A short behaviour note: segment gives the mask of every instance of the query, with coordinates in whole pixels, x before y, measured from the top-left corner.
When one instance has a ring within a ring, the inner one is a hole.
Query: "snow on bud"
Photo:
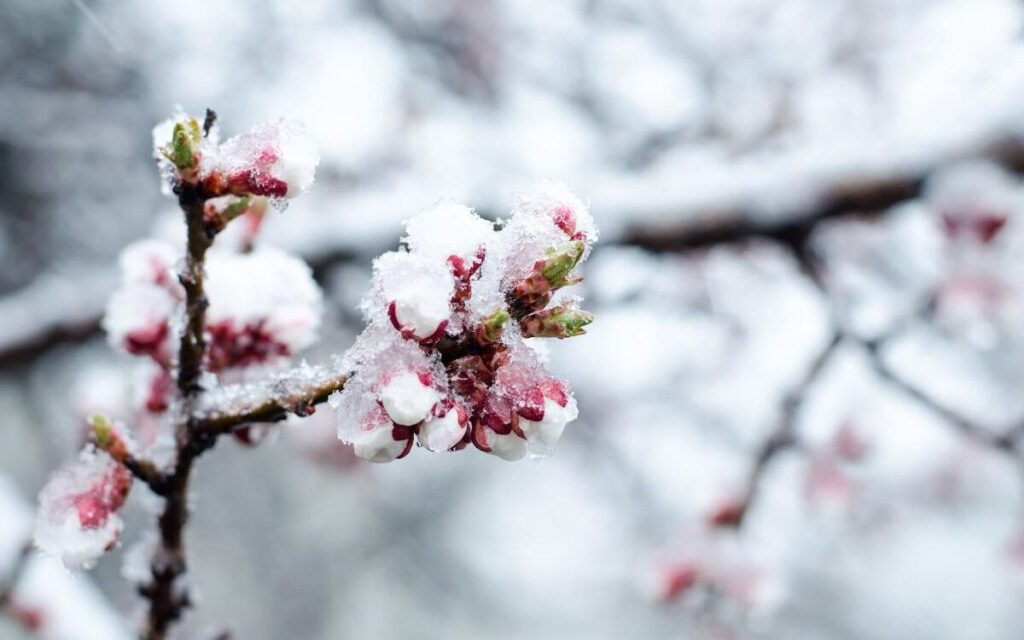
[[[507,359],[495,373],[495,382],[491,389],[506,401],[516,415],[515,430],[528,442],[530,453],[540,456],[549,455],[554,445],[560,438],[567,424],[578,416],[575,400],[569,392],[566,383],[554,377],[547,371],[536,352],[520,339],[508,340]]]
[[[312,186],[319,158],[314,146],[302,127],[296,123],[282,120],[258,125],[251,131],[228,140],[218,146],[214,155],[204,168],[204,179],[209,191],[220,193],[227,191],[239,195],[267,196],[273,198],[292,198],[307,190]]]
[[[390,378],[383,386],[379,395],[381,403],[387,414],[394,423],[405,426],[412,426],[427,418],[432,408],[439,399],[438,393],[432,388],[429,374],[424,374],[407,371]]]
[[[112,347],[137,355],[147,355],[159,361],[166,361],[167,354],[173,347],[169,340],[169,320],[179,304],[165,289],[151,285],[138,284],[125,286],[115,291],[108,302],[102,323]]]
[[[271,362],[296,353],[312,344],[316,340],[322,312],[322,294],[307,263],[269,246],[244,254],[211,252],[207,262],[207,290],[210,306],[207,312],[208,356],[210,369],[214,371]]]
[[[84,450],[75,462],[54,474],[40,493],[40,502],[35,531],[35,544],[44,552],[61,557],[66,565],[89,568],[100,555],[116,546],[123,522],[115,513],[124,505],[133,479],[127,470],[105,453],[90,447]]]
[[[120,256],[121,284],[108,301],[102,323],[112,347],[137,355],[144,355],[162,363],[168,362],[175,346],[171,340],[169,322],[184,294],[172,271],[178,252],[171,243],[154,240],[145,240],[126,247]]]
[[[597,230],[587,205],[573,193],[566,184],[555,181],[540,181],[535,186],[533,191],[519,200],[513,210],[514,217],[537,219],[553,225],[571,240],[583,240],[589,244],[597,240]]]
[[[454,289],[454,281],[445,262],[437,260],[430,260],[419,255],[403,251],[394,251],[383,254],[374,261],[374,288],[361,305],[371,318],[380,320],[382,312],[387,314],[387,320],[404,338],[430,343],[443,337],[452,313],[451,302]]]
[[[436,404],[431,414],[420,426],[417,434],[417,438],[420,444],[429,450],[437,452],[448,451],[464,439],[469,419],[466,409],[460,404],[449,401]]]

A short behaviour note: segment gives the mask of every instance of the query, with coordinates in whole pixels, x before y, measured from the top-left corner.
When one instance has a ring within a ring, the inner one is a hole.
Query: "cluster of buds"
[[[53,475],[40,494],[40,506],[36,521],[35,539],[37,546],[44,551],[61,557],[67,566],[90,567],[100,555],[116,546],[123,523],[117,512],[124,505],[132,484],[132,475],[122,463],[128,453],[129,445],[122,431],[104,419],[98,417],[93,419],[93,442],[82,451],[75,462]]]
[[[374,264],[374,286],[361,305],[370,322],[346,360],[353,373],[345,389],[330,398],[336,411],[340,438],[353,444],[357,456],[378,463],[407,456],[415,443],[432,451],[454,451],[470,446],[508,460],[548,453],[578,410],[566,383],[549,374],[531,338],[579,336],[592,318],[571,299],[560,296],[560,290],[582,280],[575,272],[597,234],[585,205],[562,185],[544,182],[533,195],[518,202],[510,219],[499,229],[464,206],[444,201],[407,221],[403,249],[382,255]]]
[[[316,340],[322,309],[322,294],[305,263],[277,249],[262,246],[246,253],[211,251],[207,263],[207,290],[210,301],[205,329],[206,347],[205,369],[229,380],[242,379],[247,369],[256,366],[278,366]],[[177,337],[172,329],[172,320],[181,315],[184,302],[184,290],[173,271],[175,257],[182,251],[172,243],[158,240],[146,240],[130,246],[121,254],[122,282],[109,301],[103,323],[112,346],[153,362],[143,399],[145,410],[158,414],[167,408],[173,389],[172,371],[177,355]]]
[[[191,187],[202,201],[203,227],[211,239],[235,219],[240,219],[243,237],[237,247],[217,245],[206,257],[206,297],[210,302],[206,314],[204,368],[224,381],[244,380],[252,367],[279,366],[316,340],[322,309],[322,295],[307,264],[279,250],[252,245],[271,199],[294,196],[311,186],[318,157],[299,126],[285,122],[261,124],[249,132],[221,143],[211,116],[202,126],[195,117],[179,114],[153,129],[155,154],[170,192]],[[108,303],[103,323],[112,347],[152,361],[157,366],[148,368],[145,393],[140,394],[144,410],[157,415],[168,409],[174,388],[172,372],[177,360],[178,338],[175,320],[182,317],[185,293],[175,269],[184,251],[184,237],[173,241],[153,239],[135,243],[122,251],[122,282]]]

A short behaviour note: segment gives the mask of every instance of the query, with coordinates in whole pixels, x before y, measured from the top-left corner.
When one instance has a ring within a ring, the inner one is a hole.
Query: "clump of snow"
[[[103,452],[87,447],[74,463],[54,474],[41,492],[34,539],[37,546],[45,552],[59,557],[70,567],[90,568],[101,555],[116,546],[123,522],[116,512],[124,503],[131,485],[131,475],[126,469]]]
[[[406,235],[402,239],[410,251],[427,258],[446,260],[451,256],[456,256],[465,261],[471,261],[477,252],[494,240],[496,234],[493,223],[481,218],[470,208],[451,200],[443,200],[405,222]]]

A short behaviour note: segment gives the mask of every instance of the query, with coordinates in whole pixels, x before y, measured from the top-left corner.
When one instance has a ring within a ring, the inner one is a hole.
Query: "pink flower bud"
[[[428,305],[418,304],[416,300],[405,298],[393,300],[390,304],[388,310],[389,319],[394,327],[407,339],[415,339],[425,344],[431,344],[443,337],[448,323],[449,309],[432,308]]]
[[[117,542],[122,524],[115,512],[123,506],[132,484],[132,477],[125,467],[115,461],[107,454],[91,448],[84,450],[76,462],[55,474],[40,493],[40,506],[37,518],[35,537],[36,543],[43,551],[61,556],[67,565],[89,566],[103,553],[113,548]]]
[[[439,395],[429,383],[429,379],[410,371],[407,371],[391,377],[384,385],[379,394],[379,399],[388,416],[396,425],[412,426],[427,418],[432,408],[439,399]]]
[[[714,527],[723,528],[738,528],[741,524],[745,516],[748,507],[748,503],[743,497],[729,497],[722,500],[714,506],[708,518],[708,523]]]
[[[210,162],[209,171],[204,180],[204,186],[208,192],[218,194],[228,191],[237,195],[249,194],[274,198],[295,197],[312,185],[319,158],[311,142],[299,126],[283,121],[259,125],[250,132],[226,141],[217,148],[215,156]]]
[[[269,362],[292,354],[288,346],[279,342],[267,331],[265,321],[259,320],[237,328],[232,320],[223,320],[206,327],[207,341],[207,366],[210,371],[217,372],[230,368],[250,366]]]
[[[394,425],[382,408],[377,407],[363,418],[363,429],[353,441],[353,451],[357,457],[371,462],[380,463],[389,462],[402,457],[408,453],[412,443],[411,430],[401,430]]]
[[[482,451],[489,453],[508,461],[513,461],[523,458],[527,452],[527,441],[511,430],[504,434],[497,433],[480,421],[473,425],[472,440],[475,446]]]
[[[690,590],[697,583],[700,573],[698,569],[695,565],[687,564],[682,564],[669,567],[662,576],[660,591],[660,595],[663,600],[667,602],[674,601],[684,593]]]
[[[447,451],[464,439],[469,420],[468,414],[463,406],[448,399],[436,404],[430,417],[421,424],[417,435],[419,443],[429,450],[438,452]]]
[[[519,417],[518,428],[526,439],[533,443],[539,451],[549,450],[560,438],[566,425],[576,417],[576,407],[570,404],[568,394],[563,383],[556,379],[550,378],[530,387],[516,400],[516,411]]]
[[[124,338],[124,347],[127,352],[136,355],[146,355],[158,362],[166,361],[166,343],[169,332],[169,326],[167,321],[157,321],[129,332]]]

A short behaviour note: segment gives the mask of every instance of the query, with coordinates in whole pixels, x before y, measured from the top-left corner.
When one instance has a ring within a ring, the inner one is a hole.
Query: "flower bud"
[[[529,314],[520,321],[520,326],[524,337],[551,337],[560,339],[577,336],[586,333],[583,327],[593,322],[593,314],[569,305],[561,305],[548,309],[544,309]]]
[[[475,331],[475,337],[478,342],[483,345],[492,344],[499,341],[503,332],[505,322],[509,320],[510,315],[506,309],[498,309],[493,313],[482,321]]]
[[[412,430],[407,427],[395,426],[381,407],[375,406],[362,420],[362,427],[357,435],[352,440],[354,454],[364,460],[376,463],[386,463],[402,457],[408,453],[412,444]]]
[[[560,288],[581,282],[582,278],[571,276],[571,272],[583,257],[586,247],[584,241],[576,240],[548,249],[546,258],[535,263],[532,272],[513,288],[513,296],[528,308],[537,309],[544,307],[551,298],[552,293]]]
[[[207,236],[211,238],[221,231],[233,220],[252,211],[262,215],[267,205],[267,198],[249,195],[238,196],[228,195],[207,200],[204,205],[203,218],[203,225]]]
[[[719,528],[734,529],[739,527],[742,523],[749,506],[749,501],[743,497],[728,497],[723,499],[715,505],[708,516],[708,522],[711,526]]]
[[[497,433],[482,422],[478,422],[473,426],[472,440],[475,446],[479,449],[508,461],[513,461],[523,458],[527,452],[527,441],[512,431],[502,434]]]
[[[402,457],[408,451],[410,440],[395,440],[392,429],[383,428],[373,431],[367,439],[354,443],[353,450],[356,456],[367,461],[377,463],[386,463]]]
[[[522,417],[520,412],[519,426],[526,438],[532,442],[536,441],[544,447],[550,447],[561,437],[566,425],[575,417],[567,407],[568,402],[565,398],[560,402],[556,399],[545,397],[543,403],[543,412],[539,420],[530,420]]]
[[[255,447],[262,443],[274,431],[274,424],[260,423],[258,424],[244,425],[231,432],[233,439],[240,444],[246,447]]]
[[[465,408],[460,404],[449,401],[447,402],[440,402],[436,405],[430,417],[421,424],[417,436],[420,444],[431,451],[448,451],[462,440],[466,432],[469,419]]]
[[[204,181],[204,186],[210,193],[222,193],[226,191],[241,196],[245,195],[264,196],[274,198],[294,198],[312,185],[319,158],[311,142],[299,125],[283,122],[261,124],[249,132],[225,141],[217,150],[217,159]]]
[[[128,455],[128,447],[124,439],[110,420],[105,416],[97,414],[90,419],[91,432],[90,437],[97,448],[105,452],[117,461],[124,461]]]
[[[420,296],[410,296],[393,300],[390,304],[388,310],[389,319],[394,327],[407,339],[412,339],[429,344],[437,341],[444,335],[448,322],[449,310],[447,306],[432,305]]]
[[[410,371],[393,376],[382,388],[379,394],[379,399],[388,416],[396,425],[411,426],[416,424],[428,417],[432,408],[439,399],[438,393],[433,389],[430,383],[429,374],[421,375]]]
[[[82,452],[73,464],[55,474],[40,493],[40,506],[37,516],[35,535],[36,545],[45,552],[61,556],[66,565],[89,567],[101,555],[116,545],[123,522],[115,513],[124,505],[132,483],[132,477],[126,468],[105,453],[90,447]]]
[[[668,568],[662,576],[659,594],[662,600],[669,602],[675,600],[695,586],[700,578],[700,569],[694,564],[679,564]]]
[[[194,182],[198,181],[201,155],[202,134],[198,120],[190,116],[180,115],[175,119],[169,120],[157,126],[153,132],[155,151],[158,158],[163,158],[173,166],[181,180],[188,182]]]

